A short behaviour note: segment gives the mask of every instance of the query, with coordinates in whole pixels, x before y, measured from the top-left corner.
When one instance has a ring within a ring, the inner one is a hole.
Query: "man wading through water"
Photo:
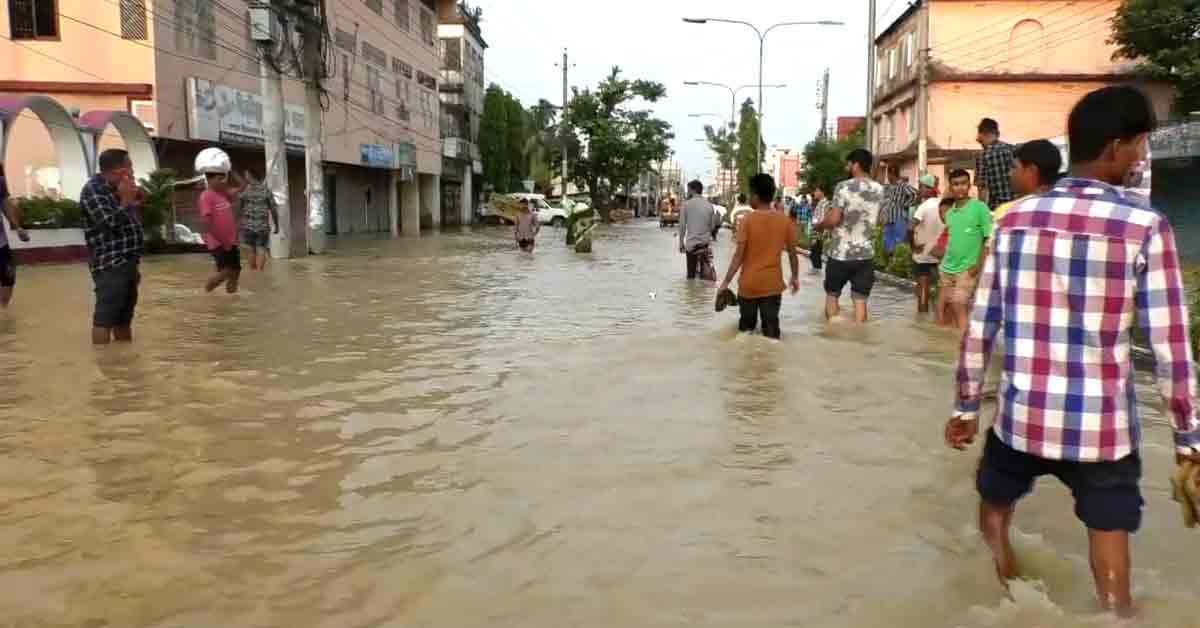
[[[1053,475],[1069,487],[1075,499],[1074,513],[1088,527],[1090,562],[1102,607],[1125,614],[1131,611],[1129,535],[1140,527],[1143,502],[1138,486],[1142,469],[1139,453],[1140,422],[1130,353],[1132,327],[1141,326],[1155,356],[1157,381],[1173,426],[1176,462],[1200,461],[1200,425],[1193,402],[1196,384],[1189,337],[1187,304],[1173,232],[1165,218],[1119,188],[1134,165],[1145,158],[1148,136],[1157,123],[1149,99],[1134,87],[1103,87],[1082,98],[1069,116],[1070,174],[1047,193],[1017,201],[1001,219],[978,286],[977,302],[960,350],[956,411],[943,430],[947,445],[962,450],[977,437],[982,382],[997,333],[1003,328],[1004,369],[998,393],[999,405],[976,473],[981,531],[994,556],[997,573],[1004,583],[1019,576],[1017,560],[1008,533],[1016,504],[1042,475]]]
[[[753,332],[756,328],[761,317],[763,336],[775,339],[781,339],[779,315],[784,288],[780,254],[787,253],[791,271],[790,289],[794,295],[799,289],[799,262],[796,248],[797,234],[795,226],[787,215],[772,209],[771,203],[776,191],[775,181],[769,175],[760,173],[750,179],[752,211],[742,220],[736,234],[737,249],[718,292],[724,292],[741,269],[738,300],[740,309],[739,332]]]
[[[679,251],[686,256],[687,280],[699,278],[710,281],[716,281],[716,274],[713,264],[713,255],[711,246],[714,235],[720,227],[720,220],[710,202],[703,197],[703,184],[696,179],[688,183],[689,197],[680,211],[678,231],[679,237]]]

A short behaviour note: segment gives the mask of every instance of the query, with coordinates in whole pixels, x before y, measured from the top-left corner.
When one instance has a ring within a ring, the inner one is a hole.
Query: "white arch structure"
[[[33,96],[0,99],[0,159],[5,155],[12,125],[24,110],[28,110],[37,116],[47,130],[55,147],[56,156],[61,174],[62,193],[65,197],[78,201],[81,189],[93,172],[92,164],[82,135],[72,115],[57,101],[45,96]]]
[[[98,149],[100,138],[109,126],[114,127],[124,142],[137,177],[144,177],[158,169],[158,159],[153,142],[142,122],[130,113],[122,111],[92,111],[81,115],[79,125],[84,138],[93,172],[98,171]]]

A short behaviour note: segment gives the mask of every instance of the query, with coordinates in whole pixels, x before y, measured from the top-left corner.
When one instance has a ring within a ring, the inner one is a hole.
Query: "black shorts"
[[[235,246],[227,250],[225,249],[218,249],[210,252],[214,258],[217,270],[221,271],[229,269],[239,271],[242,269],[240,257],[240,247]]]
[[[930,276],[930,277],[934,275],[939,264],[935,262],[936,263],[914,263],[912,267],[912,272],[914,277]]]
[[[138,300],[139,287],[141,279],[138,262],[130,261],[115,267],[93,272],[96,300],[93,322],[94,327],[107,329],[131,326]]]
[[[7,245],[0,248],[0,287],[11,288],[15,286],[16,276],[16,262],[11,248]]]
[[[521,251],[531,251],[534,247],[535,241],[532,239],[523,239],[518,241],[518,245]]]
[[[847,282],[851,285],[852,296],[861,299],[868,298],[875,282],[875,270],[872,260],[866,260],[844,261],[831,258],[827,260],[824,287],[827,294],[839,298]]]
[[[985,446],[977,474],[977,489],[983,501],[1000,506],[1009,506],[1031,491],[1036,478],[1045,475],[1054,475],[1070,489],[1075,499],[1075,514],[1088,528],[1095,530],[1137,532],[1141,522],[1143,501],[1138,484],[1141,476],[1141,462],[1137,452],[1119,460],[1110,462],[1084,462],[1045,459],[1015,450],[1000,440],[993,429],[989,429]]]
[[[269,248],[270,236],[270,231],[251,231],[247,230],[242,233],[242,240],[245,245],[253,249],[258,248],[266,249]]]

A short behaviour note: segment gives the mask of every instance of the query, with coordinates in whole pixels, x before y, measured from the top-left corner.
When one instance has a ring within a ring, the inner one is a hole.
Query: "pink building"
[[[1136,62],[1112,59],[1114,47],[1106,41],[1111,33],[1109,21],[1120,4],[1118,0],[925,0],[915,3],[876,38],[875,97],[870,109],[874,128],[872,150],[882,162],[899,165],[904,176],[916,179],[921,138],[926,139],[929,172],[942,177],[949,168],[972,169],[980,147],[975,141],[977,125],[983,116],[999,121],[1002,140],[1012,143],[1064,135],[1068,111],[1085,93],[1106,85],[1136,82],[1148,92],[1164,117],[1169,110],[1173,90],[1167,83],[1145,82],[1135,75]],[[928,88],[921,90],[920,70],[926,68]],[[929,113],[924,124],[919,114],[922,107]]]
[[[196,152],[214,144],[229,151],[237,168],[263,164],[259,59],[251,34],[246,3],[217,0],[16,0],[0,4],[0,99],[41,93],[81,112],[100,110],[128,111],[141,120],[154,138],[161,165],[189,177]],[[336,77],[325,81],[329,105],[324,117],[323,145],[329,233],[410,232],[442,223],[439,181],[442,169],[438,86],[442,65],[437,30],[439,4],[455,4],[450,0],[328,0],[332,40],[328,55]],[[6,167],[14,194],[43,193],[55,180],[57,161],[44,128],[34,116],[25,113],[8,130]],[[310,139],[305,137],[303,85],[297,80],[285,80],[293,253],[304,253],[305,214],[304,148]],[[122,145],[117,134],[105,134],[99,148]]]

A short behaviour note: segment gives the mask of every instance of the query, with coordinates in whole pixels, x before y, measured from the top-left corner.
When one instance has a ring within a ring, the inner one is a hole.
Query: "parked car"
[[[203,240],[201,236],[193,231],[185,225],[176,223],[175,226],[175,240],[181,243],[194,244],[203,244]]]

